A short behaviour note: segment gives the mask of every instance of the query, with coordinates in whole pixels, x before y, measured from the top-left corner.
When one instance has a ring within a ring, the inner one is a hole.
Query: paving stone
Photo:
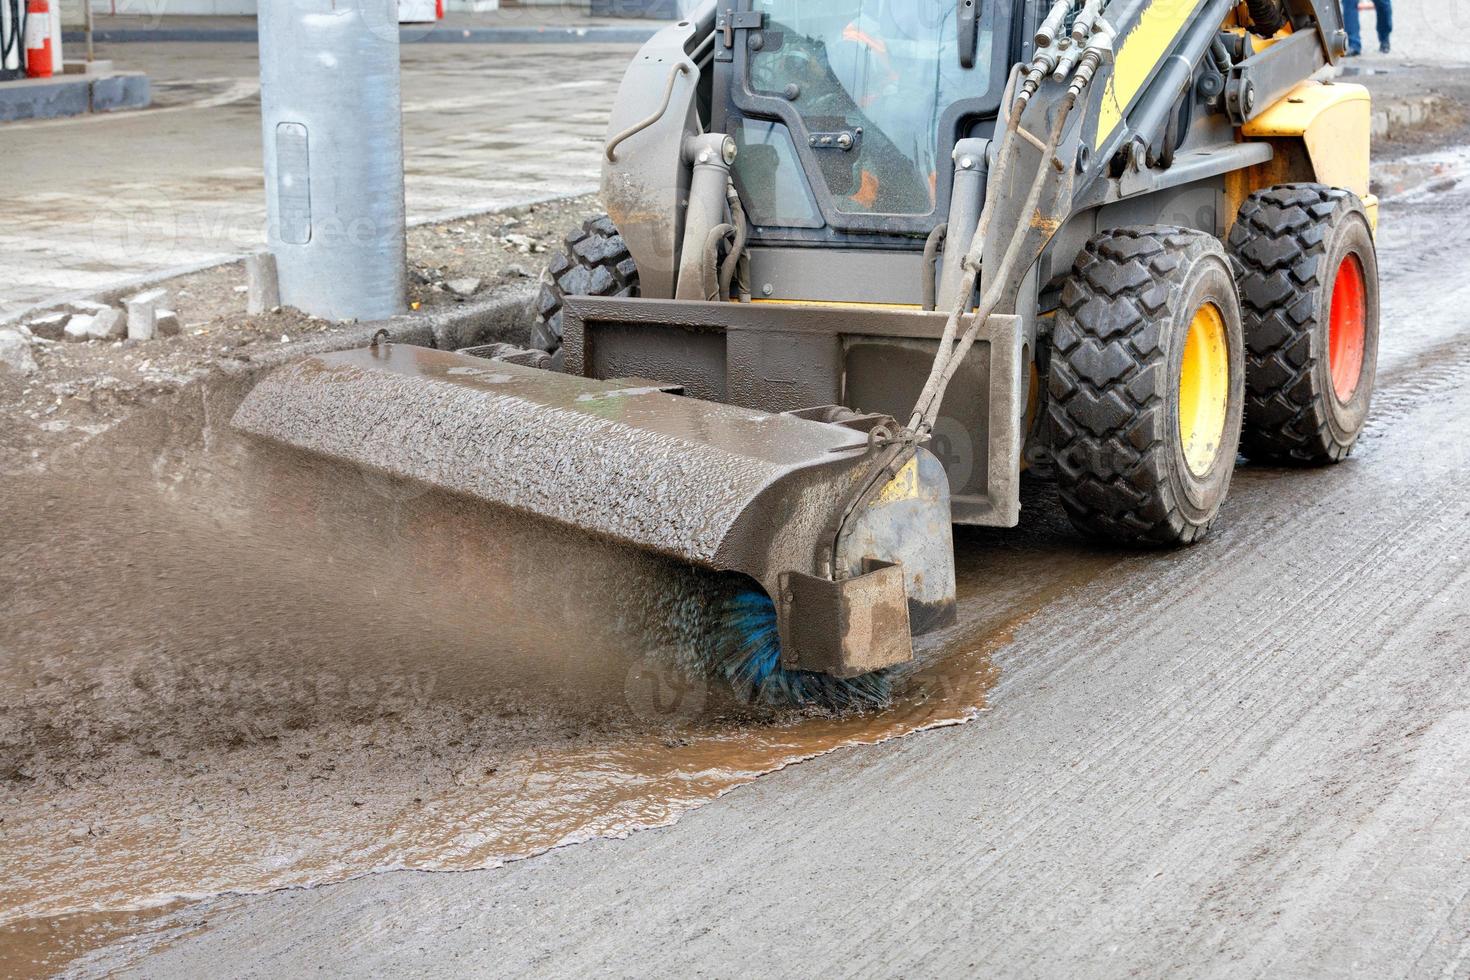
[[[154,288],[135,295],[125,300],[127,337],[131,340],[149,340],[154,338],[156,331],[156,321],[158,309],[168,299],[168,290],[161,288]]]
[[[35,372],[39,368],[33,357],[30,341],[17,329],[0,329],[0,364],[6,368],[27,375]]]
[[[273,255],[268,252],[256,252],[246,257],[245,266],[247,277],[247,313],[253,315],[262,314],[280,305],[280,297],[276,263]]]

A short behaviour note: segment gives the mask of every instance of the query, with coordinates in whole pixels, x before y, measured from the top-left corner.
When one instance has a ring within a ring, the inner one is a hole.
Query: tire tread
[[[1168,350],[1164,329],[1172,303],[1181,293],[1190,263],[1206,251],[1221,252],[1218,240],[1202,232],[1169,226],[1107,230],[1092,239],[1083,250],[1063,291],[1062,308],[1053,332],[1048,379],[1048,422],[1061,502],[1074,526],[1086,534],[1131,544],[1158,545],[1188,544],[1206,535],[1210,526],[1192,524],[1175,501],[1158,491],[1165,484],[1172,429],[1167,418]]]
[[[563,334],[564,297],[568,295],[615,296],[638,296],[638,275],[636,266],[620,233],[607,215],[599,215],[585,221],[580,229],[567,235],[564,240],[564,250],[553,256],[546,269],[536,303],[537,317],[531,332],[531,344],[537,348],[553,354],[560,348]]]
[[[1350,191],[1317,184],[1286,184],[1253,193],[1243,204],[1227,242],[1235,265],[1245,326],[1247,383],[1243,450],[1253,459],[1278,463],[1319,464],[1342,461],[1353,448],[1332,438],[1324,400],[1334,396],[1324,388],[1314,367],[1320,354],[1314,349],[1313,336],[1319,314],[1316,298],[1329,271],[1323,267],[1329,245],[1328,228],[1347,211],[1362,211],[1361,201]]]

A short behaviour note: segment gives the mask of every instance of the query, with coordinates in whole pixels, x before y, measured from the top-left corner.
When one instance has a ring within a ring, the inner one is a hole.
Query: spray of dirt
[[[931,640],[890,711],[842,717],[758,711],[733,703],[722,688],[679,673],[671,652],[700,621],[707,583],[693,571],[449,497],[242,442],[215,423],[232,404],[215,393],[215,405],[181,403],[48,470],[5,477],[6,520],[0,562],[0,962],[21,973],[55,966],[90,945],[147,925],[149,912],[191,899],[329,882],[388,869],[482,869],[574,842],[660,825],[765,773],[846,745],[870,743],[974,718],[995,679],[988,652],[1068,582],[1025,572],[1043,557],[1001,553],[963,562],[969,614],[961,626]]]

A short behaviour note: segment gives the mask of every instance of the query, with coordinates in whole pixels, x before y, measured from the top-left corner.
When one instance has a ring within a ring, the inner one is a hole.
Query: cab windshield
[[[966,70],[959,58],[955,0],[753,0],[753,9],[765,13],[763,35],[750,52],[750,86],[755,93],[785,99],[800,118],[806,131],[798,136],[814,148],[824,181],[841,212],[922,215],[934,211],[939,168],[948,163],[949,146],[940,147],[940,118],[958,101],[983,96],[992,74],[990,16],[982,17],[975,66]]]

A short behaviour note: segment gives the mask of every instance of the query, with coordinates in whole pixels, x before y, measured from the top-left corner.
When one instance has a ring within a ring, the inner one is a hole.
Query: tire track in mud
[[[1100,731],[1087,753],[1070,764],[1077,776],[1006,814],[986,853],[967,854],[967,865],[990,869],[974,878],[977,889],[993,884],[1006,872],[1006,854],[1038,830],[1047,812],[1080,812],[1126,769],[1124,802],[1096,821],[1098,826],[1130,826],[1129,815],[1171,799],[1181,772],[1209,769],[1244,743],[1247,735],[1221,741],[1215,733],[1230,719],[1245,733],[1269,718],[1291,718],[1309,696],[1326,697],[1383,653],[1346,646],[1330,657],[1308,657],[1292,637],[1315,608],[1330,611],[1312,626],[1319,646],[1376,620],[1408,591],[1441,594],[1459,570],[1402,561],[1437,542],[1469,542],[1470,504],[1456,485],[1424,483],[1406,493],[1401,490],[1395,507],[1366,511],[1375,533],[1363,544],[1343,551],[1333,567],[1316,570],[1314,584],[1283,602],[1273,602],[1280,583],[1267,581],[1245,605],[1269,605],[1270,613],[1243,635],[1200,644],[1147,683],[1166,692],[1162,699],[1145,699]],[[1070,599],[1116,611],[1102,627],[1079,631],[1065,617],[1052,628],[1028,629],[1023,648],[1045,654],[1021,663],[1011,650],[996,653],[1003,677],[992,697],[1002,705],[1011,689],[1046,685],[1059,688],[1083,668],[1126,671],[1132,651],[1159,643],[1177,645],[1179,636],[1156,635],[1142,622],[1179,622],[1170,612],[1206,590],[1224,552],[1235,562],[1249,553],[1287,555],[1307,550],[1295,546],[1321,534],[1324,514],[1360,504],[1370,491],[1352,471],[1286,527],[1258,523],[1249,511],[1272,506],[1273,494],[1305,495],[1306,487],[1286,488],[1294,480],[1320,485],[1329,474],[1307,470],[1263,471],[1248,466],[1237,474],[1248,486],[1233,488],[1224,524],[1208,544],[1173,556],[1151,556],[1126,562],[1118,585],[1110,589],[1084,588]],[[1402,435],[1400,427],[1419,413],[1455,417],[1449,406],[1431,404],[1435,396],[1463,390],[1470,374],[1470,352],[1452,340],[1424,354],[1425,373],[1389,374],[1374,412],[1373,430],[1385,436]],[[1345,603],[1344,598],[1365,586],[1352,572],[1366,567],[1386,580],[1367,603]],[[1072,863],[1058,859],[1056,872],[1034,882],[1038,891],[1059,890]],[[944,883],[908,890],[901,904],[930,902]],[[1222,681],[1210,664],[1238,661],[1253,653],[1248,666]],[[1244,694],[1262,689],[1270,679],[1286,692],[1280,699],[1245,699]],[[1128,841],[1090,839],[1078,845],[1116,854]],[[1179,720],[1186,717],[1202,732],[1189,742],[1178,741]],[[1150,575],[1141,590],[1131,572]],[[1441,459],[1443,475],[1452,476],[1455,467]]]

